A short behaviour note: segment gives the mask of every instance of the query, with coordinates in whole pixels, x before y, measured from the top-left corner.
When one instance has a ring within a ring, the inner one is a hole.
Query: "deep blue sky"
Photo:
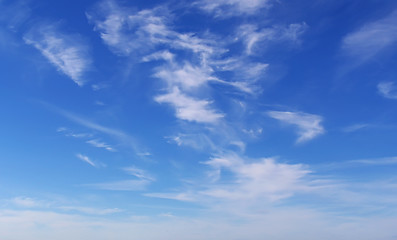
[[[394,239],[397,235],[397,184],[395,175],[397,163],[397,67],[397,1],[327,1],[219,0],[175,1],[20,1],[0,0],[0,134],[0,239],[8,239],[352,239]]]

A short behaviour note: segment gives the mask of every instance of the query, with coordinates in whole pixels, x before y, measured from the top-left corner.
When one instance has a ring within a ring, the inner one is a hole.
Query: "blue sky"
[[[387,240],[397,238],[397,177],[397,111],[397,2],[366,0],[333,1],[217,0],[175,1],[70,1],[0,0],[0,133],[0,239],[143,239],[368,239]]]

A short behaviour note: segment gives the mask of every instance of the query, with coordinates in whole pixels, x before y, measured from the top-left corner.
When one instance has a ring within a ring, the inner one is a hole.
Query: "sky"
[[[190,0],[96,0],[76,1],[0,0],[0,239],[5,240],[73,239],[168,240],[234,240],[251,239],[298,240],[337,239],[392,240],[397,238],[397,85],[397,1],[357,0]]]

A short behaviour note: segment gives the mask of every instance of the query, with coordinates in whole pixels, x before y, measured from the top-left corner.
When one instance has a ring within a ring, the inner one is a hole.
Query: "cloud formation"
[[[141,191],[145,189],[147,185],[148,185],[152,182],[144,179],[142,180],[124,180],[107,182],[90,184],[85,184],[85,186],[103,190],[118,191]]]
[[[359,29],[351,33],[344,37],[342,44],[342,49],[349,55],[356,58],[360,61],[365,61],[369,59],[374,56],[381,51],[391,46],[397,42],[397,11],[394,11],[389,15],[381,19],[371,22],[367,23]]]
[[[47,25],[43,24],[31,29],[24,37],[25,43],[33,46],[50,62],[61,72],[71,78],[74,82],[80,86],[83,86],[86,81],[84,78],[84,73],[88,71],[91,67],[91,59],[88,53],[88,46],[81,40],[77,36],[63,33],[54,25]]]
[[[269,8],[271,0],[200,0],[195,3],[200,7],[200,8],[207,12],[212,13],[217,17],[226,17],[242,15],[249,15],[257,13],[260,10],[264,8]]]
[[[223,171],[227,172],[230,171],[235,177],[234,183],[216,185],[203,192],[206,195],[213,197],[230,200],[247,200],[260,199],[270,201],[274,201],[292,196],[295,192],[309,190],[310,188],[308,183],[304,179],[311,172],[300,164],[289,164],[279,163],[273,158],[264,158],[252,162],[248,159],[242,158],[234,154],[219,157],[215,157],[205,163],[214,169],[218,179],[221,179]]]
[[[86,142],[93,146],[99,148],[103,148],[111,152],[115,152],[116,150],[112,147],[104,142],[99,141],[101,140],[95,139],[91,139]]]
[[[83,161],[84,162],[85,162],[94,167],[98,167],[89,157],[81,154],[76,154],[76,157]]]
[[[300,37],[306,30],[308,28],[306,23],[299,23],[301,24],[294,23],[296,24],[291,24],[286,27],[276,26],[258,29],[257,25],[251,24],[247,24],[240,26],[238,31],[238,35],[243,41],[246,47],[245,53],[249,55],[254,53],[257,48],[254,46],[259,45],[261,49],[266,48],[269,43],[280,42],[290,42],[295,43],[299,42]]]
[[[379,93],[382,96],[389,99],[397,99],[397,87],[395,83],[393,82],[382,82],[377,85],[377,86]]]
[[[172,91],[172,92],[157,96],[155,100],[160,103],[168,103],[175,107],[177,117],[183,120],[191,121],[201,123],[215,123],[219,121],[224,115],[214,110],[210,107],[211,102],[206,100],[198,100],[185,95],[175,86]]]
[[[293,125],[296,127],[300,138],[297,139],[297,143],[301,143],[312,139],[325,132],[324,128],[321,124],[323,118],[317,115],[299,112],[292,112],[274,111],[270,111],[266,113],[271,117],[285,123]]]

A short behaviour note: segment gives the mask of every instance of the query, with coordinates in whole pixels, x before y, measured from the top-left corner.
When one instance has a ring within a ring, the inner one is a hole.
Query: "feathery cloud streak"
[[[349,34],[343,39],[342,48],[348,54],[353,57],[357,58],[361,61],[367,60],[386,48],[397,42],[397,11],[394,11],[389,15],[382,19],[372,22],[368,23],[363,26],[358,30]]]
[[[226,17],[242,15],[248,15],[257,13],[260,9],[265,8],[269,8],[271,0],[200,0],[196,2],[199,7],[205,11],[212,13],[217,17]]]
[[[297,24],[291,24],[287,27],[274,26],[276,27],[258,29],[257,25],[249,24],[241,25],[238,32],[238,36],[242,39],[246,46],[246,54],[253,54],[256,45],[260,44],[263,49],[263,44],[266,48],[266,44],[273,42],[284,42],[288,41],[294,43],[299,42],[299,38],[305,31],[308,27],[306,23]]]
[[[115,1],[103,1],[92,11],[87,13],[88,20],[94,24],[96,30],[100,35],[105,44],[116,54],[124,56],[141,56],[140,61],[144,62],[164,60],[165,64],[155,68],[153,76],[166,84],[165,94],[154,97],[158,103],[168,103],[175,108],[176,117],[183,120],[209,124],[216,123],[225,115],[214,109],[210,108],[210,101],[197,94],[197,90],[206,87],[211,83],[226,85],[245,93],[252,94],[258,92],[257,81],[263,78],[269,64],[254,62],[246,56],[241,57],[240,53],[235,57],[226,56],[228,41],[219,41],[219,37],[207,33],[200,35],[187,32],[183,33],[177,32],[171,27],[173,16],[166,8],[160,7],[138,11],[119,6]],[[247,45],[247,52],[252,52],[253,46],[257,43],[280,40],[280,41],[289,40],[296,42],[305,28],[306,24],[292,24],[285,28],[281,27],[265,29],[261,29],[251,26],[248,32],[240,31],[239,36]],[[255,8],[263,5],[265,1],[236,2],[218,2],[217,5],[228,4],[235,5],[242,9],[247,4]],[[223,72],[232,72],[235,76],[227,82],[217,76]],[[181,55],[180,51],[185,51]]]
[[[225,185],[220,184],[202,193],[214,197],[232,200],[253,199],[265,199],[269,201],[273,201],[292,196],[294,192],[307,190],[310,188],[308,183],[304,179],[311,172],[299,163],[295,165],[291,164],[278,163],[274,158],[265,158],[253,162],[235,155],[229,155],[214,158],[204,163],[209,165],[215,169],[215,175],[219,174],[216,178],[220,178],[223,170],[232,172],[235,176],[235,184]]]
[[[124,180],[108,182],[90,184],[86,184],[83,186],[86,186],[102,190],[119,191],[141,191],[145,189],[151,182],[151,181],[144,179],[142,180]]]
[[[82,117],[73,113],[52,105],[45,102],[39,101],[39,102],[53,111],[78,124],[85,127],[113,137],[119,141],[124,145],[131,148],[138,156],[144,156],[151,155],[138,143],[135,138],[120,130],[104,126]],[[97,147],[102,147],[109,146],[101,144],[97,144],[101,142],[96,142]],[[57,130],[60,131],[68,131],[64,127]],[[78,137],[85,137],[92,136],[85,134]],[[92,142],[89,144],[93,144],[94,142]],[[109,150],[111,149],[106,149]]]
[[[77,37],[72,35],[63,33],[54,25],[48,25],[42,24],[30,30],[24,37],[25,43],[35,47],[49,61],[61,72],[71,78],[74,82],[80,86],[84,86],[85,80],[83,77],[85,72],[89,70],[91,66],[91,59],[88,53],[88,47],[84,42]]]
[[[325,132],[325,131],[321,123],[323,119],[322,117],[317,115],[305,113],[297,112],[270,111],[266,113],[271,117],[280,121],[296,126],[298,130],[299,138],[297,139],[297,143],[301,143],[312,139]]]
[[[94,167],[97,167],[97,165],[87,156],[80,154],[76,154],[76,157],[83,161],[84,162],[85,162]]]

